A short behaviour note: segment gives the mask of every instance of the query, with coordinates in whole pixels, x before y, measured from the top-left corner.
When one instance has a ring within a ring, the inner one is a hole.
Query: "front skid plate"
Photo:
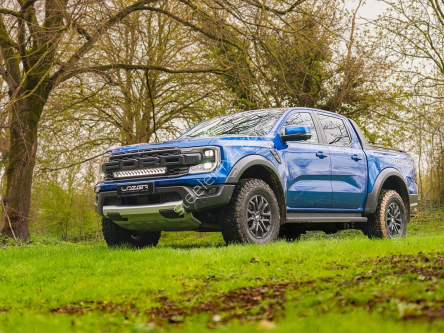
[[[138,206],[103,206],[103,215],[109,218],[108,213],[117,213],[128,221],[115,221],[113,222],[126,229],[141,231],[180,231],[193,230],[197,228],[201,225],[201,222],[194,218],[192,213],[183,210],[182,201],[161,204]],[[181,218],[166,218],[158,212],[162,209],[174,209],[178,212],[184,212]]]

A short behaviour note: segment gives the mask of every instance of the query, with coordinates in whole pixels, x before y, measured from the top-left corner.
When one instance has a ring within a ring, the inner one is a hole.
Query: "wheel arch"
[[[367,214],[371,214],[375,212],[377,207],[378,201],[382,189],[389,189],[394,190],[399,193],[404,202],[407,213],[408,220],[410,216],[410,199],[409,195],[408,188],[406,181],[400,172],[393,168],[386,168],[380,173],[375,182],[371,193],[368,194],[364,211]]]
[[[280,225],[284,224],[286,221],[286,209],[284,188],[277,169],[271,161],[260,155],[250,155],[243,158],[235,164],[225,182],[228,183],[238,183],[240,179],[252,178],[261,179],[269,185],[275,194],[277,199],[280,211]]]

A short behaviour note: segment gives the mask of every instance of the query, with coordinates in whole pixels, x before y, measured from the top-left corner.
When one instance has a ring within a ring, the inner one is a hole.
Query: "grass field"
[[[277,332],[301,331],[324,332],[388,331],[393,332],[444,332],[444,210],[422,211],[409,225],[407,238],[400,240],[369,240],[358,231],[348,231],[333,235],[314,233],[304,236],[300,242],[292,243],[279,242],[264,246],[225,246],[220,235],[184,233],[163,235],[158,248],[135,250],[123,248],[110,250],[103,244],[80,244],[60,243],[43,238],[25,246],[0,248],[0,332],[117,332],[178,331],[182,332],[211,331],[236,331],[243,332],[261,330]]]

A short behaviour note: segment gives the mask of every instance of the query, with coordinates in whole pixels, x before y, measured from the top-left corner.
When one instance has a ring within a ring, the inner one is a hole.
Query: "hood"
[[[138,150],[158,148],[170,148],[175,147],[184,148],[198,146],[204,146],[209,145],[214,138],[191,138],[187,139],[180,139],[174,140],[155,143],[143,143],[130,145],[121,147],[111,150],[107,151],[107,153],[112,153],[112,154],[129,152]]]
[[[125,146],[114,149],[106,152],[114,154],[129,152],[139,150],[157,148],[172,148],[176,147],[181,148],[195,147],[212,145],[219,146],[269,146],[273,146],[272,138],[264,137],[254,137],[244,136],[230,135],[228,136],[220,136],[201,138],[186,138],[154,143],[143,143]]]

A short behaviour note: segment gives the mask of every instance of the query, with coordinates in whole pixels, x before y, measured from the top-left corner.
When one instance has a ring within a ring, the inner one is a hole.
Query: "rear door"
[[[323,145],[320,134],[319,136],[320,127],[316,126],[311,112],[297,111],[289,116],[282,127],[282,131],[286,126],[293,125],[308,126],[311,130],[312,136],[310,139],[302,141],[287,141],[285,147],[281,152],[287,169],[286,189],[286,201],[288,209],[303,208],[331,208],[332,196],[330,156],[328,153],[328,147]]]
[[[356,210],[363,207],[366,195],[367,183],[367,165],[366,156],[363,151],[356,135],[352,132],[348,122],[344,118],[318,113],[316,113],[325,135],[331,160],[332,172],[331,179],[333,195],[332,200],[332,208]]]

